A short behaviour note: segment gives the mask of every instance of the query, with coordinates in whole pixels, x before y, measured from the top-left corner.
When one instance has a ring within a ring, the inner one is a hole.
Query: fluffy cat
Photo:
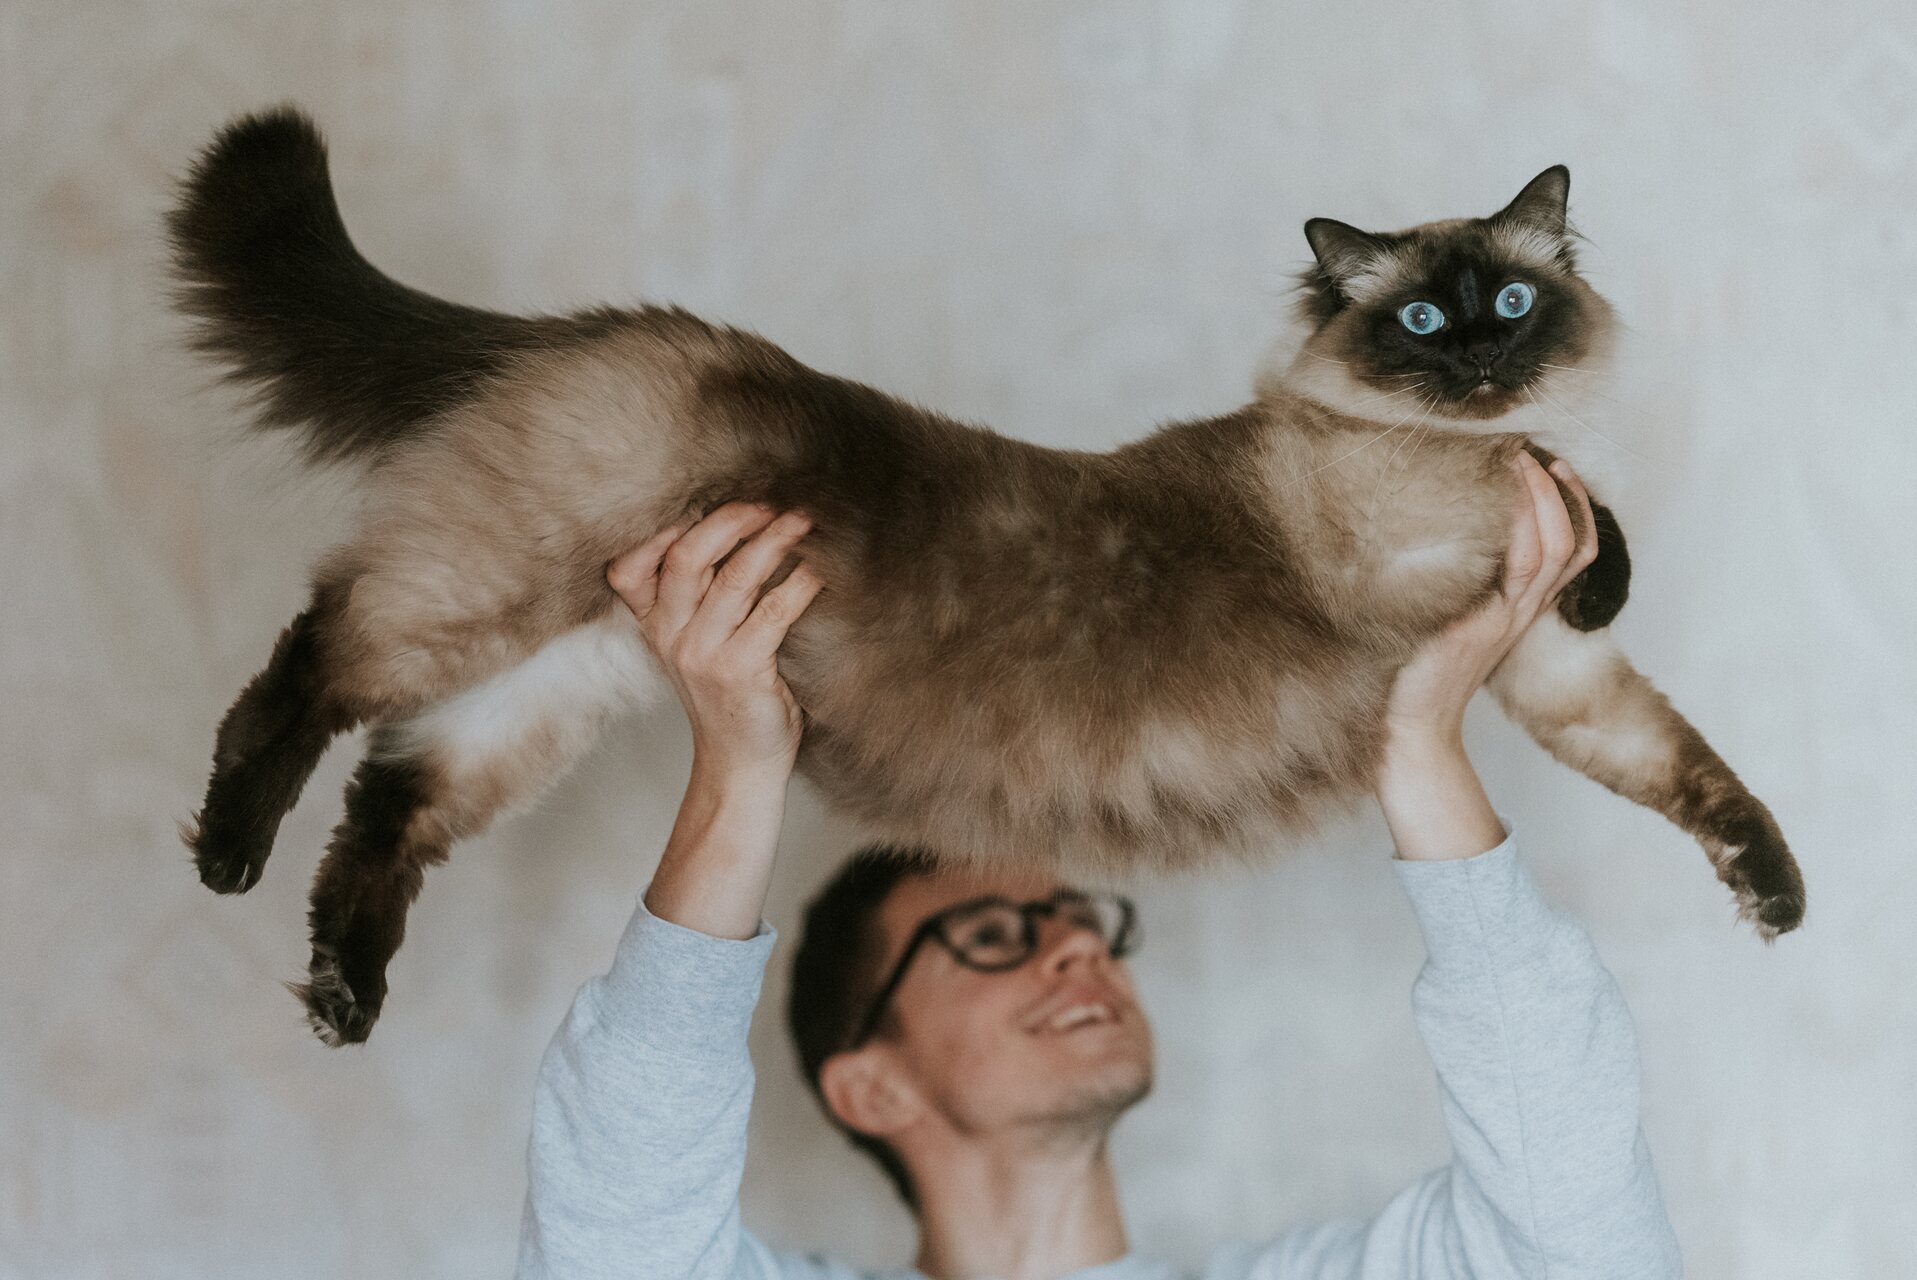
[[[1301,286],[1302,349],[1233,414],[1171,424],[1105,455],[1024,444],[808,368],[760,337],[655,306],[523,319],[455,305],[394,283],[357,254],[338,215],[318,130],[294,108],[237,119],[199,157],[168,220],[184,309],[199,319],[197,346],[256,392],[259,424],[293,429],[311,460],[358,466],[364,495],[355,534],[316,566],[310,599],[221,723],[205,805],[184,833],[205,884],[227,894],[257,883],[279,825],[332,737],[364,723],[372,732],[312,891],[310,980],[298,989],[317,1034],[334,1045],[368,1036],[424,869],[506,810],[529,802],[590,746],[603,719],[663,690],[630,618],[603,580],[607,561],[686,513],[738,498],[805,510],[817,523],[801,551],[827,584],[785,642],[780,666],[806,716],[799,771],[876,836],[963,858],[1047,860],[1074,867],[1183,866],[1268,848],[1369,789],[1391,677],[1418,644],[1496,589],[1514,496],[1516,451],[1552,455],[1522,431],[1520,409],[1605,356],[1611,310],[1577,273],[1563,167],[1541,173],[1500,213],[1373,235],[1323,218],[1305,226],[1316,260]],[[1598,557],[1498,670],[1491,685],[1502,706],[1560,760],[1691,832],[1766,939],[1800,923],[1803,881],[1769,812],[1601,630],[1623,604],[1629,568],[1617,522],[1597,508]]]

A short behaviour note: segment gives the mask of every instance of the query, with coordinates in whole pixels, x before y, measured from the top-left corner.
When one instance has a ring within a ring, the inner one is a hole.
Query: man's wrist
[[[748,764],[715,761],[703,755],[695,748],[687,790],[687,800],[698,798],[711,807],[746,818],[756,815],[769,815],[775,823],[781,815],[792,772],[791,763],[782,761]]]
[[[762,915],[782,824],[789,770],[722,768],[700,763],[695,753],[694,767],[671,835],[645,900],[649,909],[659,918],[711,936],[740,939],[753,937]]]
[[[1464,754],[1463,735],[1463,715],[1424,719],[1413,721],[1387,721],[1383,757],[1387,764],[1399,763],[1411,767],[1428,762],[1451,759]]]
[[[1464,748],[1461,731],[1434,724],[1414,731],[1389,734],[1378,772],[1375,790],[1400,858],[1412,860],[1442,860],[1474,856],[1501,844],[1505,834]]]

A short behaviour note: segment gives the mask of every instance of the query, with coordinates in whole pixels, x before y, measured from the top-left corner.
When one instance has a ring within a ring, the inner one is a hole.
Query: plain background
[[[346,525],[340,491],[300,484],[276,444],[235,444],[239,413],[185,356],[165,306],[156,231],[169,180],[230,113],[290,97],[328,128],[344,215],[369,257],[408,282],[469,302],[530,310],[654,297],[761,330],[808,361],[1031,440],[1103,448],[1168,417],[1233,408],[1280,321],[1308,215],[1383,227],[1495,209],[1545,165],[1568,162],[1591,276],[1632,325],[1632,343],[1588,416],[1589,469],[1606,473],[1639,567],[1623,642],[1776,811],[1808,874],[1809,923],[1768,951],[1738,927],[1698,848],[1674,829],[1553,764],[1488,711],[1472,723],[1477,758],[1551,897],[1586,921],[1631,1002],[1643,1044],[1644,1123],[1693,1276],[1834,1279],[1917,1275],[1917,850],[1913,846],[1917,623],[1910,510],[1917,460],[1917,18],[1897,4],[1316,5],[1160,3],[126,3],[25,1],[0,8],[0,727],[0,1273],[40,1277],[473,1277],[507,1272],[518,1228],[529,1095],[539,1055],[581,980],[601,969],[664,840],[689,758],[676,707],[627,725],[540,810],[464,847],[430,878],[369,1047],[326,1052],[277,984],[304,971],[304,893],[355,749],[339,745],[286,825],[262,886],[240,901],[198,887],[173,830],[199,800],[216,720],[302,600],[305,567]],[[1119,1131],[1118,1154],[1136,1246],[1174,1260],[1329,1214],[1365,1213],[1446,1154],[1433,1083],[1407,1009],[1421,948],[1370,808],[1284,859],[1236,872],[1136,886],[1150,934],[1136,967],[1161,1038],[1159,1090]],[[745,1193],[747,1220],[776,1241],[889,1263],[910,1243],[903,1213],[811,1111],[770,1001],[754,1034],[761,1079]],[[798,788],[771,914],[778,926],[856,837]]]

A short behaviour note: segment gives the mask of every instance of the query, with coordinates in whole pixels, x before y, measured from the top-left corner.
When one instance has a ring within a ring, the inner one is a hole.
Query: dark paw
[[[258,883],[270,849],[270,835],[265,842],[208,822],[203,811],[181,826],[181,838],[192,854],[201,882],[216,893],[225,894],[243,893]]]
[[[1802,922],[1806,905],[1805,889],[1800,870],[1769,813],[1761,813],[1733,824],[1718,867],[1719,878],[1736,893],[1739,916],[1750,923],[1763,941],[1770,942],[1780,934],[1795,930]]]
[[[343,974],[337,953],[329,946],[315,943],[309,967],[309,980],[304,984],[286,984],[306,1008],[309,1022],[316,1036],[330,1047],[365,1042],[379,1015],[383,991],[371,1000],[361,998]],[[369,995],[379,982],[361,982]]]
[[[1600,504],[1592,503],[1597,541],[1597,557],[1565,589],[1558,599],[1559,612],[1568,624],[1580,631],[1598,630],[1613,621],[1628,599],[1631,565],[1621,528],[1612,512]]]

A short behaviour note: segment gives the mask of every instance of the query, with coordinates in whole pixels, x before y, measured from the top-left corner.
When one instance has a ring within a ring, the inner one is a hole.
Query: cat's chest
[[[1474,460],[1439,456],[1393,468],[1381,462],[1355,469],[1327,492],[1292,537],[1302,560],[1339,600],[1340,609],[1391,616],[1403,607],[1420,616],[1461,593],[1474,593],[1490,570],[1507,537],[1511,503],[1484,478],[1486,469]]]

